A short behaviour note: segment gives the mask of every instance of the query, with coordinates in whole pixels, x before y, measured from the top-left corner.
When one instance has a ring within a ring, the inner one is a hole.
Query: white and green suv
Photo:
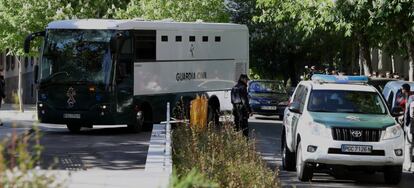
[[[290,105],[285,111],[283,123],[282,146],[283,168],[287,170],[296,170],[299,180],[308,181],[312,179],[314,172],[327,169],[334,172],[345,169],[352,170],[361,170],[369,172],[384,171],[385,182],[393,184],[399,183],[402,174],[404,132],[393,116],[401,115],[403,109],[397,108],[389,111],[381,94],[372,86],[367,85],[368,78],[361,76],[344,76],[314,75],[311,81],[303,81],[299,83],[290,101]]]

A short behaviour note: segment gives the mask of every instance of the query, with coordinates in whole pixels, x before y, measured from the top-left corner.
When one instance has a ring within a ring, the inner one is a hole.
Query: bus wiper
[[[69,76],[69,73],[65,71],[60,71],[62,72],[57,72],[51,75],[47,78],[46,77],[45,82],[49,82],[50,81],[55,77],[59,75],[66,74],[66,76]]]

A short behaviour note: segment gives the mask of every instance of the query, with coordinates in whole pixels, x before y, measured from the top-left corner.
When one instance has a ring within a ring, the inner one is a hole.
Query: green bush
[[[220,129],[210,127],[204,130],[197,130],[184,126],[178,126],[174,129],[172,134],[173,144],[173,160],[174,166],[179,178],[184,177],[196,170],[204,177],[208,178],[212,182],[218,183],[219,187],[241,188],[262,187],[280,187],[280,183],[278,179],[277,173],[267,168],[265,163],[262,159],[260,155],[255,152],[255,140],[247,140],[241,133],[234,130],[232,123],[225,123]],[[202,186],[192,186],[195,187],[204,187]]]

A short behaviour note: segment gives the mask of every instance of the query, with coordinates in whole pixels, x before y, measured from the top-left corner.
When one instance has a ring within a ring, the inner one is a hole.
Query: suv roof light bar
[[[320,83],[327,83],[346,84],[367,84],[368,80],[368,77],[366,76],[355,76],[337,75],[330,75],[316,74],[311,77],[311,79],[312,81]]]

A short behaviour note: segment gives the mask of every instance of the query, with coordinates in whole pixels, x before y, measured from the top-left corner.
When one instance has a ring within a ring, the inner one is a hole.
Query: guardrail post
[[[165,149],[165,153],[167,156],[171,156],[171,136],[170,131],[171,133],[170,115],[170,104],[171,103],[167,102],[167,110],[166,115],[167,119],[166,126],[166,138]],[[170,173],[172,172],[172,168],[170,168],[171,164],[171,157],[167,157],[165,163],[165,165],[170,172]]]

